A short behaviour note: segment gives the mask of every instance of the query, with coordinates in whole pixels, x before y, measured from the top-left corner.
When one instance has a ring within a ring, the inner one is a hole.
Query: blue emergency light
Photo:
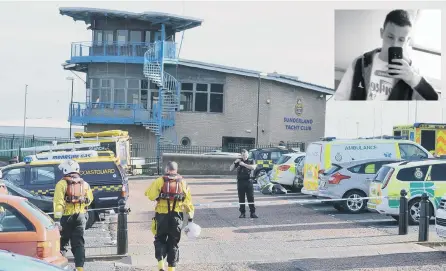
[[[29,156],[25,156],[27,157],[24,157],[24,162],[28,164],[32,162],[33,160],[33,158]]]

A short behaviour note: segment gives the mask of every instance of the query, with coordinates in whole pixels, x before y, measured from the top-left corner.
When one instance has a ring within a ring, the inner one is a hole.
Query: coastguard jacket
[[[145,192],[145,196],[151,201],[157,200],[158,202],[155,208],[155,212],[166,215],[170,209],[172,212],[173,204],[174,203],[171,199],[169,209],[167,209],[168,204],[166,199],[158,199],[160,195],[162,188],[164,184],[164,177],[160,177],[155,180],[152,183]],[[182,212],[184,211],[189,214],[189,218],[193,218],[194,214],[194,207],[192,202],[192,198],[191,194],[190,189],[184,179],[180,183],[183,192],[185,196],[184,201],[176,201],[174,212]]]
[[[55,220],[59,220],[63,216],[69,216],[78,213],[86,213],[86,207],[88,207],[94,199],[92,191],[88,183],[84,181],[84,185],[86,186],[87,193],[88,203],[81,203],[83,204],[77,203],[76,204],[70,203],[65,202],[65,193],[67,189],[67,181],[63,179],[56,184],[53,201],[54,215]]]

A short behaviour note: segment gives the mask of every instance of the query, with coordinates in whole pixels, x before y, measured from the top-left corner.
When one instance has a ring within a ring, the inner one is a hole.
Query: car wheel
[[[408,207],[408,213],[409,221],[409,225],[418,225],[421,213],[421,208],[420,210],[421,204],[421,199],[419,198],[417,198],[409,202]],[[430,210],[429,221],[433,214],[433,208],[431,204],[429,202],[429,212]]]
[[[87,218],[86,227],[85,229],[90,229],[92,227],[96,220],[96,212],[94,211],[88,211],[86,214],[86,220]]]
[[[348,199],[343,201],[342,206],[342,207],[346,212],[354,214],[362,212],[366,207],[367,205],[367,200],[361,199],[360,198],[366,197],[365,193],[361,191],[354,190],[346,193],[343,198]]]
[[[295,178],[293,182],[293,184],[291,188],[291,191],[295,193],[301,192],[302,187],[299,184],[299,182],[297,178]]]

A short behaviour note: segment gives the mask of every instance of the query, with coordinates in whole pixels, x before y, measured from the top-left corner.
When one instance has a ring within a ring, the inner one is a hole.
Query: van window
[[[401,181],[413,182],[416,181],[424,181],[427,172],[429,168],[429,164],[424,166],[417,166],[409,168],[405,168],[400,170],[397,175],[397,179]]]
[[[402,159],[419,158],[427,158],[428,156],[422,149],[417,146],[413,144],[401,144],[400,142],[399,147]]]
[[[382,183],[386,177],[389,172],[392,168],[387,166],[384,166],[380,168],[375,176],[374,180],[373,181],[375,182]]]
[[[31,178],[30,183],[33,184],[54,184],[56,180],[55,174],[53,166],[47,166],[43,167],[32,167],[31,170]]]
[[[446,181],[446,164],[435,164],[437,165],[432,165],[431,171],[430,176],[431,174],[431,181]]]
[[[25,175],[25,169],[23,168],[12,168],[14,169],[6,170],[3,173],[3,179],[6,180],[7,180],[17,185],[21,185],[22,186],[24,185]]]

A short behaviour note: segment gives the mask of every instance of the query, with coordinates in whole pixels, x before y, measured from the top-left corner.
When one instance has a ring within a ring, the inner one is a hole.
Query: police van
[[[325,170],[331,167],[332,162],[340,163],[349,161],[373,158],[388,158],[403,159],[426,158],[433,158],[433,155],[420,145],[412,141],[406,140],[402,140],[401,137],[394,137],[385,136],[377,138],[345,139],[343,140],[332,137],[323,138],[319,141],[311,143],[306,150],[306,155],[303,173],[304,177],[302,193],[315,196],[318,196],[319,177]]]
[[[71,152],[53,152],[45,154],[38,154],[25,157],[25,162],[18,163],[6,166],[2,170],[4,179],[8,180],[20,187],[36,195],[53,196],[56,183],[63,178],[62,172],[57,168],[63,160],[72,159],[78,162],[81,170],[80,175],[90,186],[93,192],[94,200],[90,206],[89,209],[106,208],[112,208],[117,213],[118,201],[122,199],[127,201],[129,194],[128,178],[126,173],[122,166],[118,163],[118,160],[111,151],[106,151],[102,152],[96,151],[90,152],[91,157],[81,157],[89,154],[84,152],[75,151]],[[87,228],[91,227],[95,221],[99,218],[99,213],[104,213],[108,210],[100,210],[98,211],[89,211],[89,218],[87,222]]]

